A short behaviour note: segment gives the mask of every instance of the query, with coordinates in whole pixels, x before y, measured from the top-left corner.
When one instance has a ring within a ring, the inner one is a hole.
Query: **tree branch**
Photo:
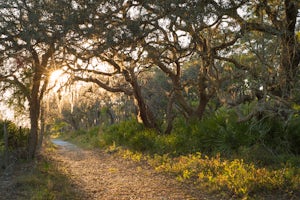
[[[100,87],[110,92],[122,92],[127,95],[133,95],[133,91],[130,90],[125,88],[116,88],[108,86],[107,84],[102,82],[98,79],[92,77],[84,78],[83,77],[75,76],[73,80],[75,81],[79,81],[90,82],[97,84]]]

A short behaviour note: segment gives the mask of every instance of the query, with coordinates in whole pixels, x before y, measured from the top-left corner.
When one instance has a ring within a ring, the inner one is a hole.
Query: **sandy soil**
[[[54,140],[52,142],[58,146],[58,151],[50,156],[56,162],[58,166],[63,172],[68,174],[74,185],[74,187],[81,191],[81,196],[77,199],[90,199],[113,200],[135,200],[139,199],[144,200],[172,200],[213,199],[207,196],[192,186],[180,183],[173,178],[156,172],[150,167],[135,162],[122,159],[116,155],[107,153],[101,150],[84,150],[74,145],[64,141],[58,140]]]
[[[145,163],[140,163],[132,161],[126,160],[115,154],[108,153],[103,150],[85,150],[65,141],[55,139],[51,141],[57,146],[57,150],[43,153],[43,157],[55,164],[61,174],[65,175],[70,179],[69,181],[77,196],[72,197],[70,200],[196,200],[217,199],[202,192],[193,185],[189,185],[178,182],[173,177],[159,173]],[[21,175],[34,173],[35,161],[27,163],[16,164],[2,172],[0,170],[0,200],[11,200],[26,199],[30,198],[22,186],[17,180]]]

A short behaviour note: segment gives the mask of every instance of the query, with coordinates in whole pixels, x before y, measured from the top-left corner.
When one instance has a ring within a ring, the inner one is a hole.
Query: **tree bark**
[[[173,91],[170,95],[169,100],[167,107],[166,117],[167,127],[165,131],[163,132],[166,134],[170,134],[173,128],[173,123],[175,116],[175,114],[173,112],[174,94]]]
[[[114,124],[115,122],[114,115],[112,110],[108,108],[106,112],[108,115],[110,119],[110,125]]]
[[[8,134],[5,120],[3,126],[4,138],[4,142],[5,146],[4,153],[4,167],[7,168],[9,164],[8,159]]]
[[[38,136],[38,131],[39,111],[39,107],[38,102],[34,102],[36,103],[31,103],[30,108],[30,120],[31,128],[29,137],[28,148],[28,159],[32,159],[35,157],[37,148]]]
[[[202,120],[206,107],[209,101],[209,98],[205,95],[200,95],[200,100],[196,113],[197,118],[200,120]]]
[[[39,136],[38,137],[38,150],[40,150],[42,146],[44,137],[45,129],[45,122],[44,113],[45,111],[43,105],[41,108],[40,119],[40,123],[41,127]]]
[[[297,76],[299,61],[300,63],[300,54],[299,45],[297,44],[297,40],[295,36],[296,22],[298,10],[295,1],[285,0],[285,6],[286,18],[284,24],[284,32],[281,37],[281,47],[282,45],[281,54],[281,79],[280,84],[281,86],[282,96],[286,98],[290,97],[292,90],[294,87],[295,80]]]
[[[41,70],[39,64],[36,65],[39,65],[35,67],[35,73],[33,79],[33,83],[30,96],[29,103],[30,120],[31,128],[29,137],[28,150],[28,159],[33,159],[35,156],[37,148],[38,138],[39,121],[40,111],[40,102],[41,104],[39,93],[40,86],[41,82],[41,78],[42,74],[40,70]]]
[[[148,107],[142,94],[141,88],[137,80],[134,70],[132,70],[134,69],[130,70],[128,75],[130,74],[130,78],[128,77],[126,78],[131,81],[129,81],[133,89],[133,94],[137,103],[138,108],[139,110],[139,114],[144,125],[148,128],[159,130],[159,129],[155,121],[154,116],[152,112],[149,107]]]

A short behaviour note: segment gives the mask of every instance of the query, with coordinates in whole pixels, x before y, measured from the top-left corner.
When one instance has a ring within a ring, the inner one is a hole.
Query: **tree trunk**
[[[8,134],[6,124],[6,123],[5,121],[3,125],[4,137],[4,142],[5,146],[4,153],[4,167],[7,168],[9,164],[8,159]]]
[[[80,128],[79,122],[76,121],[76,118],[75,120],[73,115],[70,116],[70,121],[67,121],[67,123],[71,123],[70,124],[75,131],[79,130]]]
[[[142,121],[145,126],[145,127],[153,129],[159,130],[159,129],[155,121],[154,116],[152,112],[147,105],[143,96],[142,95],[141,87],[139,85],[136,77],[133,70],[131,70],[129,71],[130,75],[130,83],[133,88],[133,91],[135,99],[136,100],[139,111],[139,116],[140,116]]]
[[[299,45],[295,36],[296,23],[298,10],[295,1],[285,0],[285,8],[286,16],[284,28],[284,32],[281,37],[281,47],[282,45],[281,54],[281,74],[282,72],[280,84],[281,85],[282,97],[289,98],[294,87],[294,83],[295,83],[298,71],[298,67],[300,60],[300,54]]]
[[[41,127],[40,132],[38,139],[38,144],[37,149],[40,150],[42,146],[44,137],[45,129],[45,124],[44,111],[45,113],[44,107],[41,107],[40,119],[40,123]]]
[[[163,132],[166,134],[170,134],[173,128],[173,123],[175,116],[174,112],[173,114],[173,110],[174,96],[175,98],[174,93],[170,93],[172,94],[170,95],[168,104],[167,108],[166,117],[167,127],[165,131]]]
[[[115,123],[114,114],[113,115],[113,110],[112,110],[108,108],[106,112],[108,115],[110,119],[109,124],[111,125]]]
[[[38,132],[39,126],[38,126],[40,110],[40,104],[38,98],[35,98],[35,101],[33,98],[32,101],[30,103],[30,120],[31,128],[29,137],[28,148],[28,159],[33,159],[35,156],[37,148],[38,138]]]
[[[29,102],[29,107],[30,127],[30,132],[28,144],[28,159],[33,159],[35,156],[37,148],[38,138],[39,123],[40,111],[40,102],[41,104],[39,97],[40,77],[37,73],[34,78],[33,85],[31,93],[31,98]]]
[[[150,111],[143,98],[141,95],[141,92],[139,87],[137,86],[135,86],[134,90],[134,94],[137,104],[137,106],[139,111],[139,115],[142,121],[145,126],[145,127],[150,128],[157,128],[156,124],[155,123],[153,117],[154,119],[152,112]]]
[[[202,120],[206,107],[209,101],[209,98],[204,94],[202,95],[200,95],[200,100],[196,113],[197,118],[200,120]]]

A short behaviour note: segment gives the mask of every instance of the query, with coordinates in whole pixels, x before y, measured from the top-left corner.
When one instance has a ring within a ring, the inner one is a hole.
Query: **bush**
[[[139,131],[134,134],[131,138],[128,138],[129,143],[127,145],[129,148],[138,151],[143,151],[141,152],[150,151],[150,153],[153,149],[155,144],[155,139],[157,135],[155,131],[153,130],[146,130]]]
[[[4,127],[4,123],[6,123],[6,125],[8,136],[8,144],[9,150],[13,151],[14,150],[20,148],[26,147],[27,145],[28,136],[30,131],[28,128],[18,127],[17,125],[10,121],[0,121],[0,149],[2,148],[3,150],[4,142],[3,133]]]
[[[221,108],[213,115],[206,117],[200,122],[195,120],[187,122],[183,119],[176,119],[174,125],[174,130],[168,135],[159,134],[152,130],[145,129],[142,125],[133,120],[116,124],[99,131],[96,127],[83,135],[92,138],[99,135],[100,142],[101,146],[108,146],[110,152],[119,152],[123,157],[138,161],[144,160],[154,167],[158,170],[170,173],[175,174],[180,181],[190,181],[213,190],[229,192],[230,197],[233,195],[239,198],[255,197],[259,193],[278,191],[283,194],[293,196],[299,190],[300,176],[299,166],[300,158],[296,155],[299,151],[299,143],[300,122],[298,116],[294,116],[288,121],[283,121],[273,116],[269,116],[261,118],[254,118],[246,122],[237,122],[235,113],[231,109]],[[124,150],[116,146],[124,146],[128,149]],[[140,152],[147,152],[147,157]]]
[[[196,183],[203,187],[207,186],[211,191],[218,190],[229,191],[230,195],[234,195],[245,199],[248,197],[261,192],[267,192],[278,191],[281,193],[288,193],[293,195],[293,193],[298,191],[300,187],[300,173],[299,168],[293,167],[286,165],[278,169],[259,168],[252,164],[245,163],[242,159],[226,160],[222,160],[219,155],[212,157],[204,156],[200,153],[197,153],[178,157],[172,159],[166,155],[162,156],[156,155],[150,159],[148,156],[148,163],[157,169],[155,170],[171,173],[177,176],[177,179],[181,181],[187,181],[192,180],[192,182]]]
[[[197,152],[201,152],[207,155],[213,156],[219,154],[223,157],[232,158],[243,158],[250,162],[254,162],[261,165],[271,165],[280,163],[286,161],[282,157],[293,157],[293,155],[299,155],[300,149],[299,145],[300,141],[300,116],[292,116],[289,120],[284,121],[274,116],[263,116],[260,118],[253,118],[245,122],[238,122],[236,113],[231,109],[222,107],[213,114],[206,117],[201,121],[193,120],[187,121],[181,118],[176,118],[174,122],[174,129],[169,135],[165,135],[157,133],[153,130],[148,130],[134,119],[116,124],[103,128],[96,127],[87,131],[82,130],[73,133],[73,137],[80,137],[82,142],[88,143],[89,141],[93,142],[92,146],[109,146],[111,145],[124,146],[132,150],[146,152],[153,154],[168,154],[173,156],[177,156],[191,154]],[[251,106],[245,106],[244,110],[251,109]],[[293,159],[292,163],[298,163],[297,159]]]
[[[192,120],[188,122],[184,119],[177,118],[174,123],[174,128],[170,135],[161,135],[151,130],[147,130],[140,124],[133,120],[113,125],[103,130],[101,137],[101,146],[116,144],[116,145],[125,146],[133,150],[146,151],[155,154],[170,154],[174,156],[190,154],[190,153],[201,152],[210,155],[215,155],[219,153],[223,156],[230,157],[242,157],[264,164],[272,164],[280,161],[279,156],[283,154],[299,154],[300,149],[299,145],[300,141],[300,121],[299,117],[293,117],[289,122],[285,122],[275,117],[265,117],[261,119],[254,118],[245,122],[238,122],[236,114],[233,110],[222,107],[216,113],[205,118],[202,121]]]
[[[300,187],[300,171],[298,167],[294,167],[288,164],[282,166],[276,169],[255,166],[253,163],[247,163],[242,159],[234,159],[232,160],[221,158],[219,154],[211,157],[204,155],[198,152],[193,154],[184,155],[176,157],[171,157],[167,154],[161,155],[155,154],[151,156],[131,151],[127,149],[118,148],[116,153],[124,158],[139,162],[141,161],[146,162],[160,172],[168,173],[176,176],[178,181],[192,183],[197,185],[204,190],[208,190],[210,192],[215,192],[217,191],[224,195],[224,199],[228,199],[234,197],[238,199],[262,199],[266,196],[273,199],[294,199],[298,194]]]
[[[300,117],[299,115],[295,115],[291,120],[288,127],[287,128],[287,132],[286,137],[285,135],[287,141],[289,145],[290,151],[295,154],[300,155],[300,121]]]
[[[117,145],[123,145],[129,147],[131,146],[130,141],[134,142],[132,140],[132,139],[136,134],[137,133],[144,130],[144,127],[140,124],[134,120],[129,120],[131,121],[124,121],[118,124],[115,124],[110,126],[106,128],[104,128],[103,133],[101,136],[101,140],[100,142],[102,146],[108,146],[113,144],[114,143]]]

